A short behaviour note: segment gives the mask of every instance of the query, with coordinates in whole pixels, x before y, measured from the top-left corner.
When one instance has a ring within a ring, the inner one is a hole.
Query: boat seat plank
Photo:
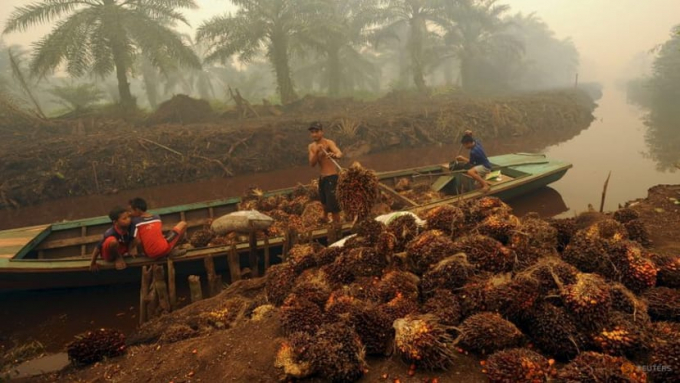
[[[36,226],[16,229],[0,231],[0,258],[4,258],[7,259],[12,258],[25,246],[48,227],[50,225],[39,225],[41,226]]]

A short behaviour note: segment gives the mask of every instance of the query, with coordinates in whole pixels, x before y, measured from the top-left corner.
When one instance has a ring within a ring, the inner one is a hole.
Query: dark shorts
[[[319,183],[319,194],[321,203],[324,205],[324,209],[326,213],[339,213],[341,209],[337,200],[336,195],[336,191],[338,179],[338,175],[320,176]]]

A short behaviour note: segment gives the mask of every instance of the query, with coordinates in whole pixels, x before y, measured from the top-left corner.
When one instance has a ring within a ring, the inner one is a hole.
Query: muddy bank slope
[[[317,99],[308,97],[288,107],[280,115],[236,120],[233,116],[213,116],[206,122],[191,124],[151,124],[155,116],[150,116],[145,123],[134,126],[122,121],[85,119],[56,123],[47,128],[27,127],[21,131],[0,129],[0,150],[3,154],[0,170],[0,208],[28,206],[39,202],[73,196],[110,193],[115,191],[280,169],[303,164],[306,160],[307,127],[310,121],[319,120],[327,127],[327,136],[337,140],[349,158],[387,150],[455,142],[465,129],[472,129],[481,139],[501,139],[541,134],[549,137],[547,145],[567,140],[589,126],[595,105],[586,94],[578,91],[555,91],[517,95],[491,99],[478,99],[455,95],[442,95],[425,98],[402,94],[390,94],[376,102],[364,103],[358,101]]]

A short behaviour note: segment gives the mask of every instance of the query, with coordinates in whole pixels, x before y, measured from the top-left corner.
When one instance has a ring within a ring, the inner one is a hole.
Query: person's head
[[[468,135],[464,135],[461,140],[461,144],[467,149],[471,149],[475,144],[475,143],[474,139],[470,136]]]
[[[318,122],[314,122],[309,126],[308,131],[310,132],[310,136],[312,140],[317,142],[321,140],[323,137],[323,127],[321,123],[317,121]]]
[[[138,217],[144,214],[147,210],[147,204],[145,200],[141,198],[137,197],[137,198],[132,199],[129,201],[130,213],[133,217]]]
[[[109,217],[113,223],[115,225],[119,227],[124,228],[129,227],[131,219],[130,215],[128,210],[119,206],[115,206],[109,213]]]

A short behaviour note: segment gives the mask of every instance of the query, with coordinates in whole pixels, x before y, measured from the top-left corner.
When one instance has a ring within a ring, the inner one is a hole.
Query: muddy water
[[[517,151],[545,151],[549,156],[572,162],[574,166],[561,181],[529,195],[516,199],[511,204],[518,216],[534,210],[544,216],[569,215],[586,210],[589,203],[599,207],[602,186],[609,171],[612,171],[605,208],[611,209],[628,200],[646,196],[646,190],[657,183],[680,183],[680,173],[666,173],[657,171],[654,162],[645,157],[644,127],[641,118],[645,112],[626,104],[625,95],[611,86],[605,88],[604,95],[596,112],[597,120],[586,130],[569,141],[546,147],[546,143],[555,141],[545,137],[532,137],[521,141],[501,142],[483,142],[488,154],[493,155]],[[99,327],[114,327],[130,332],[137,323],[138,286],[134,285],[46,292],[23,293],[0,296],[0,346],[8,347],[15,342],[33,338],[45,343],[50,351],[57,352],[77,333]],[[6,228],[104,215],[110,207],[138,195],[146,197],[155,208],[238,195],[250,185],[256,185],[264,189],[284,188],[300,182],[305,183],[317,176],[316,172],[307,166],[265,173],[122,192],[116,195],[78,197],[14,211],[0,211],[0,228]],[[452,137],[452,143],[433,147],[410,149],[364,156],[356,159],[365,166],[381,171],[446,162],[455,157],[459,148]],[[344,160],[343,165],[348,166],[352,160]]]

